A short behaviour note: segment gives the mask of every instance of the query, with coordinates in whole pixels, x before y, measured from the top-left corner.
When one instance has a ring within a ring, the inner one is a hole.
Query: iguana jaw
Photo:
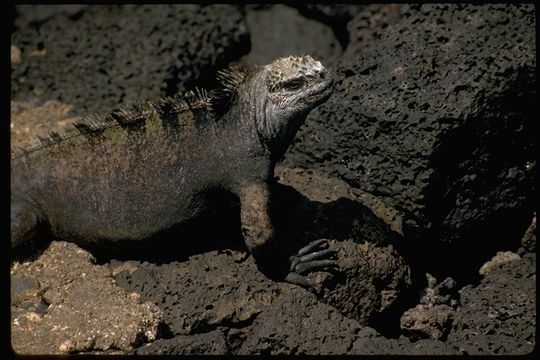
[[[322,82],[318,83],[311,88],[307,89],[305,97],[299,99],[297,102],[311,108],[309,108],[308,112],[312,109],[325,102],[329,98],[333,91],[334,87],[334,81],[330,73],[325,70],[325,77],[329,80]]]

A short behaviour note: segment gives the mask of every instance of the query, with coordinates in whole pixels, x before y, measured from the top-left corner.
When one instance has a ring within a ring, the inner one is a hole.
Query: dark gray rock
[[[175,93],[197,85],[204,86],[208,79],[213,79],[216,71],[249,51],[249,37],[240,11],[232,5],[148,5],[144,6],[134,5],[110,6],[97,5],[84,8],[76,19],[61,13],[49,18],[38,27],[23,27],[12,33],[12,43],[21,50],[21,62],[12,68],[12,99],[23,101],[38,97],[44,100],[57,100],[75,106],[75,112],[79,114],[106,109],[113,109],[119,105]],[[32,10],[32,6],[18,9],[23,13]]]
[[[374,245],[383,246],[394,245],[401,246],[404,242],[401,226],[402,220],[398,211],[379,199],[359,189],[352,187],[339,178],[328,176],[318,170],[294,168],[278,165],[275,170],[279,183],[273,190],[273,201],[279,210],[274,214],[277,225],[282,226],[283,235],[290,239],[301,239],[305,242],[322,238],[331,238],[341,240],[353,239],[357,243],[367,242]]]
[[[343,241],[334,244],[331,248],[336,250],[340,268],[340,272],[337,276],[330,273],[315,273],[313,277],[321,276],[313,281],[316,283],[321,282],[323,291],[322,299],[326,304],[330,304],[340,310],[345,316],[357,320],[360,324],[364,325],[377,314],[387,311],[396,301],[411,286],[410,271],[403,258],[398,255],[392,246],[384,247],[377,247],[367,243],[359,245],[351,241]]]
[[[364,7],[362,12],[358,13],[347,25],[348,37],[348,43],[343,55],[342,62],[355,61],[366,48],[372,44],[377,43],[381,37],[381,33],[389,26],[396,23],[400,20],[400,4],[371,4]]]
[[[505,5],[461,5],[428,4],[417,6],[402,6],[399,15],[401,20],[381,31],[380,36],[366,51],[342,60],[336,88],[328,102],[314,111],[300,130],[296,142],[286,156],[287,166],[321,169],[381,198],[404,213],[404,233],[409,238],[426,240],[411,246],[411,255],[417,263],[425,262],[443,272],[454,269],[456,256],[473,272],[497,248],[517,245],[531,217],[536,158],[533,149],[535,144],[534,117],[531,106],[536,96],[535,27],[535,12],[533,4]],[[470,244],[479,241],[480,235],[483,240],[480,252],[471,250]]]
[[[246,257],[246,253],[230,250],[216,250],[191,256],[188,261],[157,265],[146,262],[130,264],[128,268],[116,268],[123,262],[114,262],[113,271],[117,284],[129,291],[138,292],[144,301],[152,301],[164,311],[164,323],[171,335],[187,335],[210,331],[220,326],[236,328],[248,326],[262,314],[273,313],[290,287],[298,288],[292,285],[273,281],[265,277],[257,268],[252,257]],[[410,285],[409,269],[398,255],[390,248],[382,248],[367,244],[363,246],[350,241],[331,242],[331,249],[337,252],[341,272],[331,274],[318,272],[309,275],[321,293],[322,302],[330,305],[343,316],[358,320],[358,324],[364,324],[378,314],[390,308],[399,297]],[[300,302],[314,296],[302,288],[294,293]],[[282,336],[290,336],[284,328]]]
[[[30,26],[38,26],[44,22],[55,16],[67,16],[73,18],[81,15],[81,14],[88,5],[74,4],[66,4],[62,5],[19,5],[15,6],[15,17],[14,24],[17,29],[24,28]]]
[[[349,39],[349,35],[347,29],[348,22],[352,20],[358,13],[363,12],[367,5],[347,4],[310,4],[294,3],[290,5],[296,7],[303,16],[319,21],[329,26],[333,29],[335,35],[343,47],[347,46]]]
[[[128,270],[117,273],[115,277],[118,285],[141,294],[142,299],[153,302],[163,310],[165,324],[172,335],[186,335],[207,332],[221,326],[230,326],[237,327],[247,322],[253,321],[254,317],[270,305],[280,292],[279,284],[267,279],[257,268],[252,257],[246,257],[246,253],[229,250],[221,251],[216,250],[190,257],[188,261],[157,265],[146,262],[139,264],[136,270]]]
[[[192,335],[180,335],[170,339],[161,339],[134,350],[136,355],[198,355],[202,354],[209,355],[225,355],[229,354],[228,348],[225,337],[222,331],[218,330],[214,330],[207,333]]]
[[[356,333],[360,330],[360,325],[357,321],[344,317],[333,307],[320,303],[313,295],[307,296],[297,293],[302,289],[292,288],[290,290],[284,291],[271,307],[259,315],[249,327],[244,328],[229,332],[229,336],[233,354],[243,355],[252,354],[287,355],[309,354],[313,355],[322,354],[346,354],[356,337]]]
[[[439,340],[425,339],[419,340],[415,342],[411,342],[408,338],[402,336],[398,339],[390,339],[380,336],[371,336],[367,337],[361,337],[355,341],[349,354],[360,355],[462,355],[463,352],[451,345]]]
[[[521,240],[521,246],[518,250],[518,255],[522,255],[528,252],[532,253],[536,253],[536,212],[535,212],[532,220]]]
[[[535,347],[536,329],[536,254],[527,254],[520,260],[502,263],[488,272],[485,277],[477,287],[467,286],[460,291],[462,305],[456,312],[451,330],[446,341],[469,354],[509,354],[518,355],[527,354],[533,351]]]
[[[247,6],[245,20],[250,33],[251,45],[251,52],[241,60],[245,63],[266,64],[279,57],[307,54],[320,61],[327,67],[336,63],[343,51],[342,47],[336,38],[331,28],[319,22],[303,17],[296,9],[279,4],[269,7]],[[313,34],[317,34],[317,40],[313,41]]]
[[[131,262],[127,268],[117,268],[126,264],[121,262],[114,262],[113,271],[118,285],[140,294],[143,300],[152,301],[163,310],[166,333],[171,333],[175,338],[142,348],[145,354],[168,354],[185,352],[186,342],[196,341],[188,335],[208,332],[221,326],[226,329],[231,354],[345,354],[355,340],[357,329],[375,315],[389,308],[407,286],[408,267],[399,267],[400,260],[391,250],[367,245],[363,247],[352,242],[333,243],[332,249],[338,250],[344,280],[329,279],[321,273],[313,273],[314,281],[325,285],[322,302],[306,290],[290,284],[274,282],[264,277],[258,270],[252,258],[243,253],[230,250],[210,252],[192,256],[185,262],[156,265],[145,262],[140,264]],[[202,348],[194,347],[197,353],[206,353]],[[344,252],[349,252],[349,256],[342,257]]]

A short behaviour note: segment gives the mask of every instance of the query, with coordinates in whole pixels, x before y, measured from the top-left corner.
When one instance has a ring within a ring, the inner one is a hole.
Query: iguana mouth
[[[325,100],[330,96],[333,91],[334,84],[334,80],[330,76],[329,80],[316,87],[311,94],[303,98],[303,102],[310,103],[314,103]]]

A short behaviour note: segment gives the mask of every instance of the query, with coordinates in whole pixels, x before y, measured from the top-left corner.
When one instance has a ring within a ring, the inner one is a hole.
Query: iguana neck
[[[260,143],[268,154],[274,163],[281,159],[290,144],[298,129],[305,119],[306,114],[292,114],[286,117],[280,116],[275,112],[275,106],[269,98],[265,82],[266,73],[266,69],[262,69],[239,93],[239,108],[244,110],[241,114],[245,121],[255,125],[255,130]]]

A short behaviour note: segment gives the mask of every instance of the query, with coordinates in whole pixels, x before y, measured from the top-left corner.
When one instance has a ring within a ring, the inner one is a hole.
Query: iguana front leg
[[[240,194],[241,208],[241,220],[242,232],[246,245],[250,252],[254,256],[258,266],[266,275],[276,275],[281,279],[304,287],[313,290],[313,286],[304,274],[308,272],[337,266],[337,261],[328,259],[333,255],[332,251],[325,249],[326,240],[317,240],[303,247],[295,256],[287,257],[285,244],[280,244],[275,241],[275,232],[269,215],[270,192],[266,183],[258,183],[244,186]]]

